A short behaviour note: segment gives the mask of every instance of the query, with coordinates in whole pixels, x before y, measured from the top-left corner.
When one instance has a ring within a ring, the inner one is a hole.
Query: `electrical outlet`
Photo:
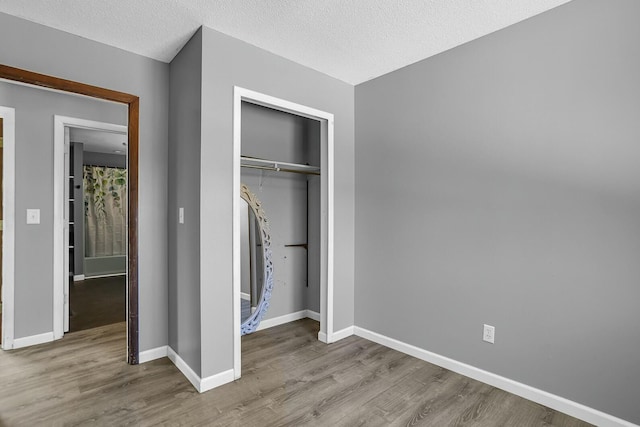
[[[494,343],[495,335],[495,327],[490,325],[484,324],[483,335],[483,340],[492,344]]]

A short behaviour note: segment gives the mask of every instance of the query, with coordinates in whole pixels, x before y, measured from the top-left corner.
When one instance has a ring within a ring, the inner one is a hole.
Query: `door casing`
[[[0,64],[0,78],[30,85],[121,103],[128,106],[128,198],[128,245],[127,308],[127,360],[129,364],[139,364],[139,293],[138,286],[139,282],[138,259],[138,209],[139,139],[139,97],[135,95],[47,75],[6,65]]]
[[[2,184],[3,188],[2,197],[3,224],[2,241],[2,314],[1,348],[5,350],[14,348],[14,269],[15,235],[15,112],[13,108],[5,107],[0,107],[0,115],[2,119],[3,133],[3,169]]]
[[[69,303],[69,254],[67,245],[69,232],[68,215],[68,207],[66,193],[68,187],[67,183],[69,142],[67,138],[67,128],[79,128],[106,132],[127,134],[127,127],[120,125],[57,115],[54,118],[54,204],[53,208],[54,216],[54,246],[53,319],[53,328],[54,339],[60,339],[68,329]]]

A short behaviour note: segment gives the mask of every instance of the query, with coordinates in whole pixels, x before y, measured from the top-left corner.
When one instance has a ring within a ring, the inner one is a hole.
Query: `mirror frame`
[[[271,247],[271,241],[268,222],[263,208],[261,203],[256,196],[245,184],[241,184],[240,193],[241,198],[246,201],[253,212],[259,228],[262,240],[263,272],[263,285],[260,299],[255,310],[246,321],[241,324],[241,335],[245,335],[256,331],[261,321],[269,306],[273,287],[273,268]]]

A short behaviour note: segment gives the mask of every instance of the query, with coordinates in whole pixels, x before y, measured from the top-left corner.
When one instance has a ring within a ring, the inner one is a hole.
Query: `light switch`
[[[180,224],[184,224],[184,208],[180,207],[179,210],[179,222]]]
[[[27,209],[27,216],[26,220],[27,224],[40,224],[40,209]]]

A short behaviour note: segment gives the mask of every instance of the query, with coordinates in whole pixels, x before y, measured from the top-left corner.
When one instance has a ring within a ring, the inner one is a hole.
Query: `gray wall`
[[[88,151],[84,151],[83,158],[83,164],[88,165],[93,165],[113,167],[122,168],[127,168],[127,156],[123,154],[116,154],[96,152]]]
[[[169,66],[165,64],[76,36],[0,13],[0,39],[20,42],[0,43],[0,63],[133,94],[140,96],[139,255],[139,311],[140,349],[146,350],[167,344],[167,210],[167,153]]]
[[[241,258],[241,293],[251,294],[252,265],[251,254],[251,246],[252,242],[250,242],[249,215],[250,209],[248,203],[243,200],[240,204],[240,236],[241,248],[240,246]],[[253,269],[257,268],[254,264]]]
[[[0,82],[0,105],[15,108],[15,136],[16,140],[15,161],[15,213],[16,217],[15,238],[15,339],[51,332],[53,328],[53,190],[54,173],[53,168],[53,144],[54,114],[117,124],[127,124],[127,106],[8,83]],[[41,223],[37,225],[26,225],[26,209],[40,209]]]
[[[200,193],[201,99],[202,57],[202,33],[198,31],[170,64],[170,114],[171,120],[169,132],[169,269],[169,344],[198,375],[201,371],[200,276]],[[178,207],[184,207],[184,224],[178,224]]]
[[[255,169],[241,168],[241,179],[260,200],[267,216],[270,226],[271,245],[274,274],[274,287],[269,309],[264,319],[273,318],[307,309],[309,300],[318,304],[314,311],[319,311],[320,289],[317,285],[313,289],[317,295],[308,296],[310,290],[307,286],[307,268],[318,273],[315,282],[319,282],[320,254],[307,260],[307,251],[301,247],[286,247],[285,245],[307,243],[307,175],[261,171]],[[248,103],[242,103],[242,155],[303,164],[312,164],[310,157],[311,152],[319,154],[320,134],[319,122]],[[309,224],[312,229],[320,228],[319,205],[315,223]],[[319,167],[319,159],[315,158],[315,165]]]
[[[202,134],[201,161],[202,168],[201,179],[202,186],[201,217],[208,220],[201,223],[201,259],[207,261],[201,263],[202,293],[202,326],[206,325],[208,331],[202,342],[202,375],[208,376],[233,368],[232,287],[232,180],[233,146],[232,138],[233,88],[236,85],[285,99],[335,114],[335,170],[336,190],[335,213],[335,291],[336,301],[334,322],[336,330],[353,325],[354,183],[354,87],[260,49],[207,28],[203,28]]]
[[[356,87],[356,325],[581,403],[640,424],[638,400],[640,337],[637,330],[640,323],[640,219],[640,50],[639,2],[632,0],[578,0],[511,27]],[[497,327],[494,346],[481,341],[483,322]]]
[[[321,263],[318,261],[321,257],[321,176],[310,175],[306,177],[308,182],[307,191],[308,202],[307,217],[307,238],[308,250],[307,301],[306,306],[310,310],[320,314],[321,274]],[[311,165],[317,166],[321,166],[321,137],[320,122],[313,120],[307,128],[307,139],[309,146],[308,158]]]

